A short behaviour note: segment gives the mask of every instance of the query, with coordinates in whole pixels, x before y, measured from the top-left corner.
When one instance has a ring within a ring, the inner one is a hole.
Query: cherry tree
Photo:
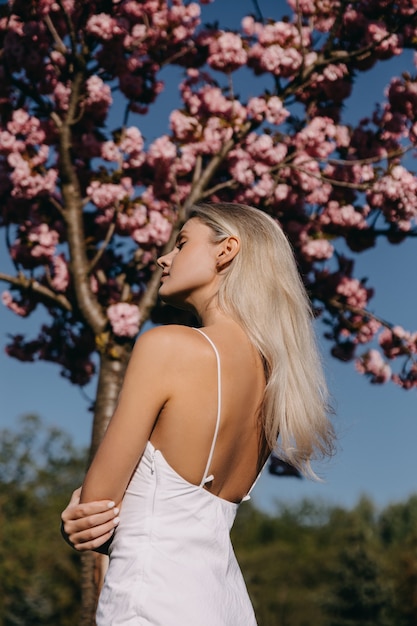
[[[46,360],[58,363],[64,376],[81,387],[98,374],[91,454],[96,450],[114,408],[133,341],[146,321],[189,321],[157,302],[160,273],[155,258],[171,247],[191,205],[199,201],[232,201],[255,205],[279,221],[291,241],[316,314],[324,321],[333,357],[354,363],[375,384],[391,380],[405,389],[417,387],[417,333],[382,318],[372,309],[373,290],[355,271],[354,257],[384,239],[396,245],[417,234],[417,178],[409,168],[417,142],[417,76],[409,74],[391,78],[385,100],[355,126],[344,120],[344,106],[360,73],[372,71],[375,65],[415,47],[417,32],[417,0],[290,0],[271,16],[264,16],[257,1],[236,32],[203,21],[206,1],[160,0],[11,0],[0,6],[0,223],[14,272],[0,271],[0,278],[6,285],[1,301],[19,316],[27,317],[40,305],[49,317],[35,338],[15,335],[5,349],[10,356],[26,361]],[[164,92],[164,79],[170,73],[180,78],[166,128],[160,136],[148,136],[148,120],[158,100],[172,97],[172,89]]]

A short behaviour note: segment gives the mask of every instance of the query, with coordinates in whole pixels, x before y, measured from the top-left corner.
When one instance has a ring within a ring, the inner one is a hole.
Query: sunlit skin
[[[172,251],[158,259],[158,263],[163,269],[159,294],[164,301],[178,307],[192,310],[202,321],[204,326],[209,324],[215,311],[219,313],[215,306],[210,306],[218,290],[221,273],[228,265],[238,251],[240,246],[238,239],[234,237],[230,237],[219,243],[213,243],[213,234],[210,228],[194,217],[188,221],[181,230],[177,238],[176,244]]]
[[[187,481],[196,484],[200,483],[213,434],[217,402],[215,390],[217,370],[215,355],[207,340],[194,330],[187,327],[173,325],[153,329],[140,336],[136,343],[127,371],[116,410],[83,485],[80,506],[75,494],[70,510],[63,513],[66,531],[77,548],[97,547],[101,541],[100,531],[105,528],[108,538],[115,516],[111,517],[114,502],[119,507],[128,483],[148,440],[161,451],[170,465]],[[193,311],[219,350],[222,367],[222,414],[220,430],[211,469],[215,477],[207,487],[214,495],[238,503],[251,487],[259,469],[260,424],[258,412],[265,384],[263,368],[260,357],[239,325],[219,309],[216,296],[224,274],[240,250],[239,238],[232,236],[214,244],[212,230],[195,217],[188,221],[179,234],[174,250],[157,260],[163,271],[161,280],[160,295],[165,301]],[[93,521],[77,520],[75,512],[99,502],[103,521],[92,527]]]

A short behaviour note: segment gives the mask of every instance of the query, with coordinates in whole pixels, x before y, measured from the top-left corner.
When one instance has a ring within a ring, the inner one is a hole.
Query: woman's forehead
[[[187,233],[197,229],[202,230],[210,230],[210,228],[206,224],[196,217],[191,217],[193,218],[188,219],[183,226],[180,231],[180,234],[187,234]]]

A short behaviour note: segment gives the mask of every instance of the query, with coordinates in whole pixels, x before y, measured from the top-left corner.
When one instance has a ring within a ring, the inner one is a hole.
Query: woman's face
[[[165,302],[184,308],[195,308],[207,301],[218,291],[218,273],[216,266],[220,244],[213,243],[213,234],[212,229],[197,218],[191,218],[185,224],[178,235],[175,247],[171,252],[159,258],[158,263],[163,269],[159,294]]]

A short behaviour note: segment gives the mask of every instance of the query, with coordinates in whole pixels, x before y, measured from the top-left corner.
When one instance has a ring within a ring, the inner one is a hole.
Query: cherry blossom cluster
[[[83,269],[92,296],[102,312],[106,330],[115,342],[132,341],[144,321],[140,313],[141,300],[155,270],[155,259],[169,239],[177,220],[177,210],[191,198],[245,202],[266,211],[281,223],[292,244],[316,310],[328,323],[333,355],[343,360],[355,359],[359,350],[369,348],[359,359],[357,368],[377,384],[391,379],[406,388],[417,385],[414,335],[394,327],[388,331],[368,309],[373,290],[354,274],[354,262],[340,254],[341,243],[355,253],[374,245],[381,234],[394,243],[415,233],[417,226],[417,178],[408,168],[402,152],[417,144],[417,77],[408,73],[389,81],[384,102],[353,126],[344,122],[344,105],[360,73],[414,45],[417,34],[416,0],[342,2],[338,0],[288,0],[289,15],[262,20],[244,15],[239,31],[205,25],[203,2],[176,0],[96,0],[84,4],[69,0],[41,0],[27,9],[27,3],[17,0],[0,9],[0,186],[1,205],[0,226],[7,227],[7,246],[16,268],[50,294],[51,326],[44,326],[38,339],[32,342],[17,336],[8,351],[18,358],[57,360],[70,380],[85,383],[94,371],[92,356],[95,346],[91,330],[78,312],[69,238],[69,204],[77,198],[77,210],[82,216],[86,265]],[[164,129],[158,136],[150,136],[145,114],[151,114],[153,101],[164,96],[162,76],[174,65],[183,69],[184,75],[168,119],[157,123]],[[19,315],[28,316],[42,298],[14,284],[2,294],[3,304]],[[405,368],[397,375],[390,362],[406,362]],[[55,347],[61,342],[69,347],[60,355]],[[250,90],[246,89],[248,71],[253,76]],[[59,315],[61,302],[68,303],[65,314]]]
[[[0,159],[3,163],[3,167],[8,170],[11,195],[17,198],[24,198],[31,199],[39,196],[53,193],[55,189],[58,173],[56,169],[47,165],[49,154],[49,147],[45,142],[46,136],[40,120],[23,109],[19,108],[13,111],[11,118],[0,132]]]
[[[251,46],[248,56],[248,64],[258,74],[267,72],[285,78],[293,77],[303,65],[307,67],[317,58],[314,52],[303,56],[302,50],[311,47],[311,30],[304,26],[300,31],[296,24],[282,21],[269,24],[263,24],[250,17],[246,17],[242,23],[244,33],[257,41]]]
[[[114,333],[119,336],[126,337],[135,337],[139,331],[140,315],[138,307],[134,305],[122,302],[109,306],[107,310],[107,315],[110,321]]]
[[[366,352],[356,363],[357,370],[362,373],[368,375],[373,383],[387,382],[390,379],[402,387],[409,389],[416,386],[417,374],[417,333],[412,333],[405,331],[400,325],[392,328],[386,328],[379,334],[378,341],[386,358],[392,360],[402,356],[406,356],[411,364],[410,368],[399,373],[393,373],[388,363],[384,361],[380,352],[373,349]]]

